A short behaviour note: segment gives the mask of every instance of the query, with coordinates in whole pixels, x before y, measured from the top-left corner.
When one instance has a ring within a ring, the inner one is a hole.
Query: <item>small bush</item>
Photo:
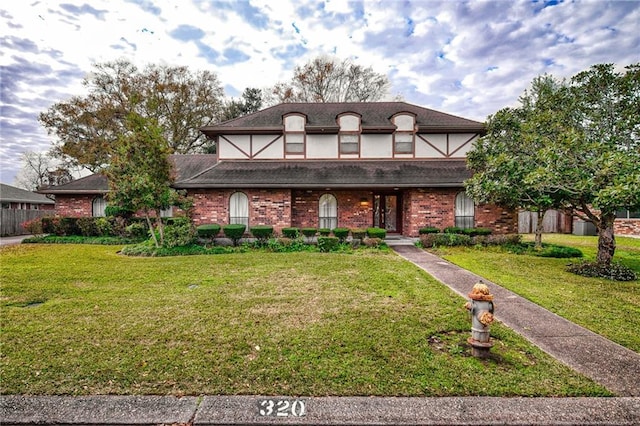
[[[23,223],[21,225],[28,233],[33,235],[36,237],[43,235],[43,231],[42,218],[37,218],[30,220]]]
[[[222,227],[224,235],[233,241],[234,246],[237,246],[238,242],[243,236],[246,229],[246,225],[242,224],[229,224]]]
[[[331,230],[328,228],[320,228],[319,230],[318,228],[318,233],[322,236],[329,236],[331,234]]]
[[[429,234],[440,233],[440,229],[436,227],[425,227],[420,229],[419,230],[419,235]]]
[[[98,232],[95,220],[97,218],[91,217],[81,217],[76,219],[76,224],[80,232],[80,235],[85,236],[97,236]]]
[[[363,239],[363,243],[366,247],[373,248],[378,248],[384,246],[385,244],[383,239],[375,237],[369,237]]]
[[[568,247],[555,245],[545,245],[541,251],[532,250],[532,254],[542,257],[561,258],[575,258],[582,257],[583,255],[582,251],[578,249],[572,247]]]
[[[102,237],[111,236],[115,236],[121,233],[117,232],[122,222],[115,217],[96,217],[94,223],[97,236],[104,236]]]
[[[204,224],[197,226],[196,230],[199,237],[205,239],[210,239],[211,241],[220,233],[221,227],[219,224]]]
[[[365,238],[367,229],[356,228],[351,230],[352,238],[355,239],[361,240]]]
[[[459,233],[473,237],[478,236],[484,236],[492,234],[492,230],[488,228],[466,228],[461,230]]]
[[[43,233],[48,234],[59,235],[59,226],[60,218],[56,217],[43,217],[42,219],[42,223]]]
[[[131,211],[120,207],[119,206],[107,205],[105,208],[105,216],[108,217],[119,217],[128,218],[132,216],[133,216],[134,212]]]
[[[327,252],[334,251],[338,248],[339,244],[339,239],[336,237],[320,236],[318,239],[318,249],[322,252]]]
[[[495,235],[478,235],[472,239],[473,244],[479,244],[487,246],[496,246],[505,245],[516,246],[521,245],[522,239],[522,235],[518,234],[499,234]]]
[[[378,227],[369,227],[371,228],[367,228],[366,233],[369,238],[378,238],[382,240],[386,239],[386,230]]]
[[[135,222],[125,227],[125,235],[132,238],[143,238],[147,236],[149,231],[148,227],[146,224],[139,222]]]
[[[292,228],[283,228],[282,231],[283,236],[290,239],[294,239],[298,238],[300,234],[300,230],[299,229],[295,227],[290,227]]]
[[[423,247],[430,248],[430,247],[447,246],[470,246],[472,243],[472,239],[470,236],[466,235],[451,233],[440,233],[436,234],[424,234],[420,236],[420,241]]]
[[[349,229],[347,228],[335,228],[333,231],[334,236],[338,238],[341,243],[345,241],[347,238],[349,234]]]
[[[319,231],[315,228],[302,228],[301,232],[305,237],[310,238],[314,237],[317,233]]]
[[[638,279],[637,274],[631,269],[623,265],[617,263],[613,263],[610,265],[600,264],[596,262],[579,262],[581,263],[569,264],[567,267],[567,271],[579,275],[587,277],[595,277],[618,281],[632,281]]]
[[[166,225],[164,229],[164,242],[163,247],[170,248],[186,246],[193,244],[198,233],[189,219],[181,217],[182,218],[174,218],[170,225]]]
[[[257,239],[259,244],[264,245],[267,241],[267,240],[273,236],[273,226],[267,225],[257,225],[250,228],[251,235]]]
[[[443,232],[446,234],[461,234],[462,232],[462,228],[454,226],[451,226],[444,228]]]

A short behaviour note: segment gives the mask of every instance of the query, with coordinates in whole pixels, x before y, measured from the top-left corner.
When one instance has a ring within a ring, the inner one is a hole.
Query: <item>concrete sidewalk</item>
[[[563,363],[602,384],[620,397],[612,398],[506,398],[484,397],[410,398],[360,397],[210,396],[177,398],[168,396],[96,396],[82,397],[0,396],[0,422],[4,425],[43,425],[47,424],[90,425],[264,425],[272,424],[295,425],[601,425],[640,425],[640,355],[572,323],[499,286],[413,246],[412,241],[400,239],[389,244],[397,253],[426,271],[465,298],[475,283],[482,279],[490,288],[496,304],[496,318]]]

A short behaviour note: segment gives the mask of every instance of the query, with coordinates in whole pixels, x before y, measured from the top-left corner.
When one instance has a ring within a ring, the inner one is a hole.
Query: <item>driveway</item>
[[[25,239],[29,237],[31,237],[31,235],[22,235],[20,236],[14,236],[0,237],[0,246],[19,244]]]

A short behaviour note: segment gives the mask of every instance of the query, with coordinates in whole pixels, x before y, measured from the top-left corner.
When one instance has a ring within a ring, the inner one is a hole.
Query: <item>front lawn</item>
[[[450,261],[514,292],[546,308],[571,321],[581,325],[630,349],[640,353],[640,280],[620,282],[599,278],[587,278],[570,273],[565,270],[567,264],[581,260],[546,258],[520,254],[513,254],[501,249],[448,247],[437,250],[438,254]],[[557,234],[544,234],[542,243],[550,243],[577,248],[583,251],[586,260],[594,260],[597,246],[597,237],[585,237]],[[640,239],[616,237],[617,247],[614,259],[640,274]],[[531,240],[532,236],[525,238]]]
[[[527,396],[585,396],[610,395],[602,387],[563,366],[499,323],[491,327],[496,342],[492,358],[483,361],[469,356],[468,338],[470,326],[463,300],[415,266],[388,251],[361,250],[351,254],[329,253],[248,253],[158,258],[136,258],[120,256],[114,246],[29,244],[0,249],[2,340],[0,359],[1,394],[148,394],[197,395],[205,394],[445,396],[458,395]]]

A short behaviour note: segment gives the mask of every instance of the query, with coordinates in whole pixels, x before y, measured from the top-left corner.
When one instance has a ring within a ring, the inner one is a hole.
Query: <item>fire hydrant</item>
[[[490,340],[490,325],[494,319],[493,314],[494,310],[493,297],[490,293],[488,286],[480,281],[474,285],[472,291],[468,295],[472,302],[465,303],[465,308],[470,311],[472,320],[471,336],[467,341],[472,347],[472,355],[481,358],[488,358],[490,349],[494,345]]]

